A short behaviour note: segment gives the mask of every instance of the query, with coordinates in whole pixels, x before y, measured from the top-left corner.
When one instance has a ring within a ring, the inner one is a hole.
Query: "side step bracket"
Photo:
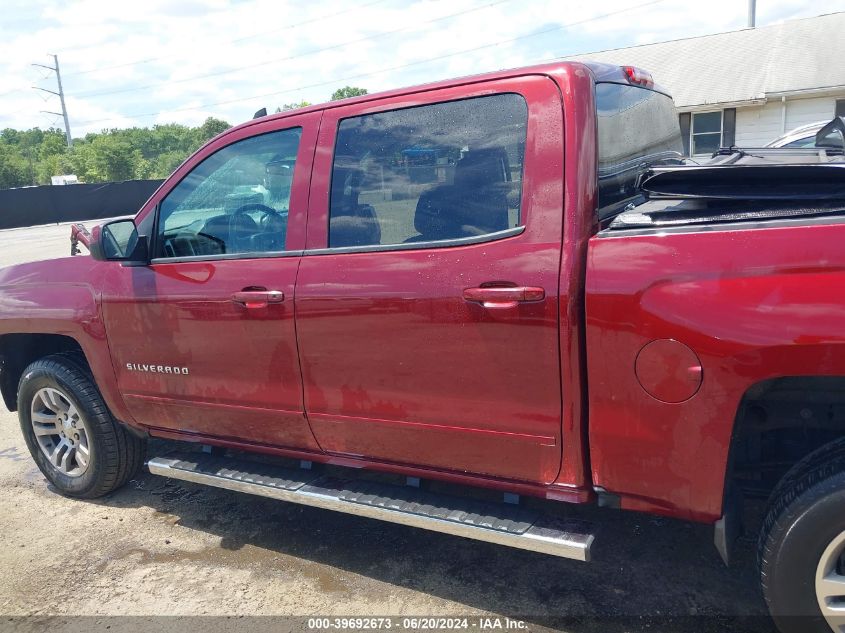
[[[581,521],[554,518],[525,508],[433,493],[413,487],[378,483],[364,480],[319,475],[309,470],[284,468],[270,464],[218,457],[201,453],[167,455],[150,459],[147,464],[151,473],[172,478],[385,521],[572,559],[588,561],[593,538],[589,525]]]

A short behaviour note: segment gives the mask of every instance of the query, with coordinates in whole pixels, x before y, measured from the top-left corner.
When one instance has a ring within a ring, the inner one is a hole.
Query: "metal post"
[[[756,21],[756,0],[748,0],[748,22],[747,26],[754,29]]]

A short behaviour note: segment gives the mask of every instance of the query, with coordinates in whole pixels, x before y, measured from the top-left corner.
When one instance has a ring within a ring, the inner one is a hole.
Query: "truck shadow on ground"
[[[573,508],[571,514],[600,523],[591,563],[582,563],[338,513],[153,476],[145,473],[116,493],[92,502],[105,507],[150,507],[173,524],[214,535],[221,540],[216,552],[189,552],[190,559],[211,564],[273,569],[287,565],[315,583],[318,591],[366,593],[370,588],[355,586],[361,576],[465,605],[469,609],[435,615],[465,615],[472,609],[525,620],[535,626],[578,633],[638,631],[694,632],[721,631],[769,632],[774,630],[758,591],[752,539],[742,539],[735,564],[726,569],[712,545],[712,528],[633,513],[594,508]],[[180,556],[176,545],[172,554],[157,556],[163,562]],[[302,561],[326,566],[315,571]]]

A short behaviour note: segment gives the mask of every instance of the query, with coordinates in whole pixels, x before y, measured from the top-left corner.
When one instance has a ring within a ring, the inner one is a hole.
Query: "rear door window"
[[[521,193],[527,122],[527,104],[521,95],[507,93],[382,112],[349,118],[340,122],[332,171],[329,217],[329,247],[420,244],[483,236],[521,226]]]

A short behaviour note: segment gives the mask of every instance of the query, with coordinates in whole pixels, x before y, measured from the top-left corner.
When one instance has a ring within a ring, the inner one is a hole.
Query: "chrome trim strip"
[[[172,257],[158,257],[150,260],[150,264],[164,264],[186,262],[208,262],[232,260],[264,259],[273,258],[299,257],[304,253],[300,249],[295,251],[279,251],[257,252],[230,253],[226,254],[186,256]]]
[[[274,408],[259,407],[215,402],[197,399],[182,399],[129,392],[125,392],[123,398],[130,398],[156,404],[184,406],[192,406],[226,410],[254,412],[267,415],[272,414],[280,414],[302,416],[303,414],[301,410],[290,410]],[[163,429],[165,430],[172,431],[172,429]]]
[[[395,244],[321,248],[304,250],[304,256],[335,254],[380,252],[391,251],[400,251],[461,246],[478,244],[495,241],[522,234],[525,230],[525,225],[500,231],[474,236],[444,240],[428,241]]]
[[[367,505],[342,500],[338,496],[343,492],[308,484],[294,491],[289,491],[256,483],[250,483],[174,467],[179,460],[165,457],[156,457],[149,460],[147,465],[151,473],[171,478],[280,500],[410,526],[472,539],[581,561],[589,561],[593,535],[566,531],[536,524],[521,534],[515,534]]]
[[[158,257],[150,260],[150,264],[162,264],[186,262],[209,262],[239,259],[239,260],[310,256],[333,254],[382,252],[415,250],[420,249],[445,248],[478,244],[495,241],[519,235],[525,231],[525,225],[500,231],[474,236],[444,240],[395,244],[324,248],[290,251],[259,252],[171,257]]]

